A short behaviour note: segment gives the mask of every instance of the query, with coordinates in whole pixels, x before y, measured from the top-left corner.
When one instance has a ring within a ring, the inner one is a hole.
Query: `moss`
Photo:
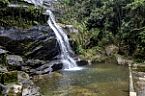
[[[0,72],[0,76],[4,78],[0,78],[0,79],[4,79],[1,81],[4,81],[4,84],[16,82],[17,84],[17,71],[11,71],[13,72],[1,73]]]
[[[145,66],[138,66],[136,70],[136,71],[141,72],[145,72]]]
[[[8,96],[22,96],[22,94],[20,92],[16,94],[17,93],[15,93],[13,88],[11,88],[8,94]]]
[[[30,5],[28,5],[30,6],[26,8],[22,7],[13,8],[7,7],[0,8],[0,26],[7,27],[17,27],[24,28],[28,28],[34,25],[42,24],[46,23],[48,17],[42,14],[44,10],[43,8],[36,9],[34,6]]]
[[[8,65],[7,64],[6,58],[6,54],[1,54],[0,57],[0,64],[4,66]]]

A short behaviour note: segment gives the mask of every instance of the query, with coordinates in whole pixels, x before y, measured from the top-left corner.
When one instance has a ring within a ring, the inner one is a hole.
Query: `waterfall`
[[[60,26],[55,22],[55,20],[54,16],[50,10],[48,10],[45,12],[49,14],[49,17],[48,22],[47,22],[54,32],[57,38],[57,40],[60,46],[61,52],[61,59],[63,63],[65,68],[69,69],[75,67],[77,67],[77,65],[75,61],[70,55],[70,54],[72,51],[70,46],[69,41],[67,36]]]
[[[69,70],[73,69],[74,70],[78,70],[81,68],[78,68],[76,63],[74,59],[72,58],[71,54],[73,54],[73,52],[70,46],[68,37],[67,36],[67,35],[60,26],[56,23],[55,18],[55,17],[50,9],[45,6],[43,6],[43,4],[44,0],[23,0],[26,1],[29,3],[31,3],[37,6],[39,6],[47,8],[45,14],[48,14],[49,16],[49,18],[47,22],[50,27],[54,32],[56,36],[58,42],[61,50],[61,60],[64,66],[64,69]],[[53,0],[49,0],[51,1]]]

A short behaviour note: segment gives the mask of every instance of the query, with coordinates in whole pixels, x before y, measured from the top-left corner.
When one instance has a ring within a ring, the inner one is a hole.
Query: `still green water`
[[[127,67],[119,66],[116,64],[95,64],[97,65],[90,66],[86,66],[83,70],[77,71],[61,71],[58,73],[53,73],[48,75],[35,77],[34,79],[35,84],[40,87],[40,92],[45,96],[128,96],[128,69]]]

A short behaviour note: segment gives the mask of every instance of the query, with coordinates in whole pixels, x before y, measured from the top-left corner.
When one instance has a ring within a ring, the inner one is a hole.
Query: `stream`
[[[40,92],[45,96],[128,96],[128,68],[123,66],[120,66],[116,64],[95,64],[93,65],[84,67],[84,69],[83,70],[75,71],[59,71],[58,73],[54,73],[47,75],[36,77],[34,79],[35,84],[40,87]]]

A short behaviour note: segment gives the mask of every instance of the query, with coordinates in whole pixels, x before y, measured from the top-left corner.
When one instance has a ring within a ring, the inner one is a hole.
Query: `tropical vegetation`
[[[62,6],[63,12],[63,18],[59,20],[63,23],[69,24],[73,24],[75,26],[79,29],[80,33],[75,40],[76,41],[78,46],[78,50],[80,51],[84,49],[91,49],[97,46],[101,46],[102,47],[105,45],[110,44],[114,44],[119,47],[119,54],[127,55],[128,56],[132,56],[141,61],[145,58],[144,53],[145,55],[145,4],[145,0],[61,0],[59,4],[63,4],[63,8]],[[71,21],[75,21],[77,23],[75,23]]]

